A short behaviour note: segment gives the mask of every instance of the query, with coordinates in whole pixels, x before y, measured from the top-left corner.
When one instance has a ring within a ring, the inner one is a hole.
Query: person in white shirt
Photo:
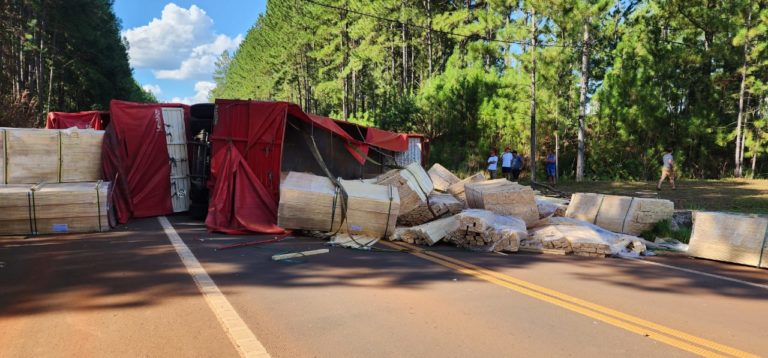
[[[673,190],[676,189],[674,178],[674,164],[672,152],[672,148],[667,146],[665,153],[662,158],[662,170],[661,177],[657,185],[657,190],[661,190],[661,186],[666,177],[668,178]]]
[[[496,150],[492,149],[489,157],[487,163],[488,161],[488,166],[487,170],[489,171],[490,175],[490,179],[495,179],[497,169],[498,157],[496,154]]]
[[[513,155],[510,150],[510,147],[506,147],[504,152],[501,157],[502,165],[502,175],[509,181],[511,177],[512,167]]]

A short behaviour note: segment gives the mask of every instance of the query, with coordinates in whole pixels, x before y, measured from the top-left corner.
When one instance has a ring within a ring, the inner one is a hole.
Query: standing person
[[[506,147],[504,152],[501,157],[502,165],[502,176],[508,180],[510,180],[511,176],[511,169],[513,157],[513,155],[510,151],[510,147]]]
[[[546,173],[548,181],[551,185],[556,185],[556,158],[554,153],[550,152],[546,155],[545,164]]]
[[[523,165],[523,160],[522,156],[518,154],[517,150],[513,150],[512,153],[513,158],[512,159],[511,168],[512,180],[516,182],[519,178]]]
[[[674,178],[674,164],[672,152],[672,148],[670,147],[665,148],[665,153],[662,158],[662,170],[661,177],[657,185],[657,190],[661,190],[661,186],[665,178],[668,178],[673,190],[676,189]]]
[[[487,170],[489,171],[490,175],[490,179],[495,179],[497,169],[498,157],[496,154],[496,150],[492,149],[490,153],[490,155],[487,161],[488,162],[488,166]]]

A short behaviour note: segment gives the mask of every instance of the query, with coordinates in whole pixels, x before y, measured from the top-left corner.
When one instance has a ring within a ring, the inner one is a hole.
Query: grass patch
[[[686,244],[688,244],[692,233],[692,227],[679,227],[677,231],[673,229],[671,220],[663,220],[656,223],[653,228],[640,234],[640,237],[653,242],[658,237],[667,238],[671,238]]]

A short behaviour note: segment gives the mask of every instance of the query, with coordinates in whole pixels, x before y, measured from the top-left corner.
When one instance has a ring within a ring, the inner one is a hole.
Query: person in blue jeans
[[[554,154],[550,152],[546,157],[545,162],[545,166],[547,178],[550,184],[555,185],[556,183],[556,175],[557,177],[556,168],[556,158]]]

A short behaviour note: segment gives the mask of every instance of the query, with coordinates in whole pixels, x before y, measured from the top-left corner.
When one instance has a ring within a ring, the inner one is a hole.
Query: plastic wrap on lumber
[[[674,212],[674,202],[662,199],[640,198],[632,198],[630,207],[623,224],[623,230],[619,232],[631,235],[638,235],[645,231],[652,229],[655,224],[662,220],[671,220]]]
[[[100,180],[102,177],[102,165],[101,156],[104,131],[96,130],[86,130],[68,129],[66,130],[61,130],[61,182],[91,182]]]
[[[766,231],[768,231],[768,218],[751,215],[743,215],[712,212],[694,212],[693,217],[694,222],[692,235],[688,250],[688,254],[695,257],[768,268],[768,240],[766,240]]]
[[[586,221],[590,223],[594,223],[598,214],[604,195],[591,193],[574,193],[571,198],[570,202],[566,211],[566,217]]]
[[[465,193],[468,207],[473,208],[489,210],[498,214],[507,215],[511,215],[520,218],[530,226],[537,222],[539,218],[539,214],[534,192],[530,187],[511,182],[505,179],[498,179],[487,181],[465,184]]]
[[[349,196],[346,221],[342,226],[341,232],[377,238],[387,238],[394,234],[395,228],[400,206],[400,201],[397,190],[393,186],[370,184],[354,181],[341,180],[341,185]]]
[[[341,207],[340,196],[334,185],[328,178],[299,172],[289,172],[280,185],[280,200],[278,208],[278,226],[289,229],[296,229],[313,231],[332,232],[337,230],[341,223]]]
[[[601,200],[595,220],[595,224],[605,229],[615,232],[623,233],[624,227],[624,222],[627,217],[633,198],[624,196],[604,195],[603,199]]]
[[[60,146],[59,138],[60,134],[58,130],[32,129],[5,128],[5,139],[6,183],[11,184],[39,183],[44,182],[55,183],[59,181],[60,159]]]
[[[451,185],[458,183],[461,179],[459,178],[453,173],[438,163],[436,163],[428,170],[428,174],[434,185],[434,189],[442,192],[446,192]]]
[[[427,197],[434,189],[428,174],[424,170],[418,163],[412,163],[401,170],[391,171],[379,176],[377,184],[384,185],[391,185],[397,189],[400,200],[400,215],[406,214],[416,209],[427,201]]]
[[[454,244],[471,250],[488,252],[497,251],[517,251],[520,246],[520,242],[527,237],[526,225],[524,221],[515,217],[500,215],[487,210],[475,209],[468,209],[455,216],[459,223],[458,229],[448,234],[445,240]]]
[[[108,202],[109,182],[83,182],[81,183],[58,183],[35,185],[9,185],[0,187],[0,209],[4,214],[0,219],[0,235],[43,234],[105,231],[109,229],[108,218]]]

